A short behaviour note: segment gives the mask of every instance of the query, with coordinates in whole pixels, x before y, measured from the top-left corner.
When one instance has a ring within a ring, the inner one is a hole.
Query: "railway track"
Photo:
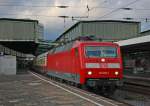
[[[64,89],[64,90],[69,92],[79,97],[81,97],[81,98],[93,103],[99,106],[129,106],[129,104],[123,103],[119,101],[115,101],[108,98],[103,97],[92,92],[86,91],[82,89],[69,85],[65,83],[65,84],[58,81],[52,80],[49,78],[40,74],[33,72],[29,72],[32,74],[36,77],[44,81],[54,85],[62,89]],[[100,105],[101,104],[103,105]]]
[[[139,93],[150,96],[150,86],[149,86],[138,84],[125,82],[123,87],[119,88],[122,90],[125,90],[134,92]]]

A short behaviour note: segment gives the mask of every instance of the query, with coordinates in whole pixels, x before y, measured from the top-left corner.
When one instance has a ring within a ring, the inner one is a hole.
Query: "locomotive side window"
[[[117,57],[117,48],[108,46],[88,46],[86,47],[85,48],[87,58],[88,57]]]

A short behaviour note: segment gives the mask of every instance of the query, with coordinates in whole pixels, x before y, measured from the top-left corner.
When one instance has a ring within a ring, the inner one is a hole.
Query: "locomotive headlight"
[[[105,59],[103,58],[100,60],[103,62],[105,62]]]
[[[92,75],[92,72],[90,71],[88,71],[88,75]]]
[[[118,75],[120,73],[117,71],[115,71],[115,75]]]

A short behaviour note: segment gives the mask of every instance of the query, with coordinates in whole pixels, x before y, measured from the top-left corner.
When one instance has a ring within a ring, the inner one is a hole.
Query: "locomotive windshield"
[[[89,57],[117,57],[117,48],[108,46],[88,46],[84,49],[86,49],[86,56]]]

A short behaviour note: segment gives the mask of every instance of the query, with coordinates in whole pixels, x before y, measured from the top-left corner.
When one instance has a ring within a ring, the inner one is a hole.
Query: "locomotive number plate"
[[[108,75],[110,73],[108,72],[99,72],[99,74],[104,75]]]

